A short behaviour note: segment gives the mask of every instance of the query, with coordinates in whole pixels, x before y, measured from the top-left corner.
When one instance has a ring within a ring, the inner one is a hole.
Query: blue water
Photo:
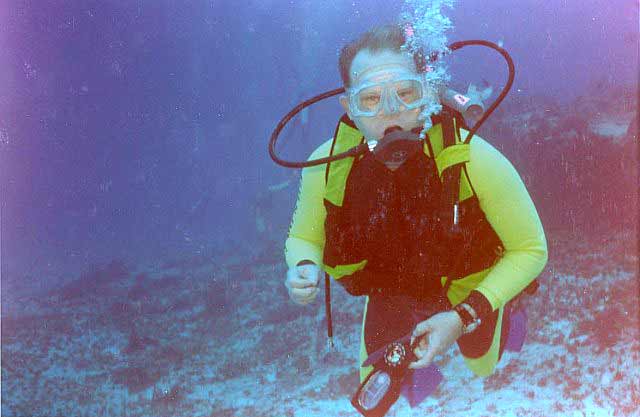
[[[76,268],[86,263],[143,252],[155,253],[176,246],[206,244],[223,236],[243,242],[251,232],[250,205],[253,197],[263,186],[282,180],[288,173],[272,164],[265,151],[268,135],[280,116],[301,99],[340,85],[335,61],[342,44],[373,25],[388,22],[401,11],[402,2],[333,2],[320,5],[313,2],[192,2],[188,5],[158,2],[66,2],[63,6],[15,1],[2,6],[2,136],[4,273],[22,274],[28,266],[52,264],[47,273],[63,274],[62,264]],[[637,2],[585,1],[578,6],[567,1],[520,1],[517,6],[494,2],[467,1],[449,13],[456,30],[448,36],[451,40],[477,38],[504,42],[517,64],[518,75],[509,100],[545,94],[563,101],[580,95],[589,84],[602,79],[632,82],[637,73]],[[499,85],[506,77],[503,64],[486,51],[470,49],[453,69],[454,79],[472,80],[482,78]],[[313,114],[308,141],[298,155],[306,155],[321,138],[330,137],[339,108],[327,106]],[[185,233],[192,237],[191,243],[184,243]]]
[[[86,273],[98,277],[112,265],[125,265],[123,286],[134,285],[137,272],[170,261],[205,259],[217,272],[222,261],[230,264],[225,282],[233,281],[234,270],[274,264],[273,286],[284,287],[283,245],[296,197],[298,173],[275,165],[267,155],[268,138],[280,117],[301,100],[341,85],[336,61],[342,45],[374,26],[398,20],[403,7],[402,1],[226,1],[80,1],[50,2],[9,0],[0,4],[0,143],[2,316],[39,315],[36,307],[26,307],[24,296],[48,297]],[[464,0],[445,11],[455,26],[448,36],[449,41],[480,38],[502,43],[516,62],[517,78],[501,110],[510,116],[527,103],[571,103],[581,96],[585,102],[618,88],[638,92],[638,2],[634,0],[536,1]],[[303,159],[332,134],[341,109],[336,102],[326,102],[311,109],[282,133],[282,153],[292,159]],[[484,49],[469,49],[450,59],[452,83],[462,90],[471,82],[502,86],[507,74],[503,62]],[[32,393],[42,389],[32,375],[25,379],[23,400],[11,400],[14,393],[5,390],[6,371],[3,366],[3,411],[18,416],[16,404],[36,415],[55,415],[27,402]],[[543,202],[544,193],[537,188],[533,200],[547,210],[541,216],[552,224],[554,201]],[[508,144],[509,139],[499,139],[516,160],[528,159]],[[75,415],[91,415],[102,411],[89,411],[78,403]],[[268,193],[267,188],[290,181],[283,190]],[[64,308],[67,314],[82,310],[79,303]],[[143,404],[132,415],[152,415]],[[188,274],[189,266],[184,265],[171,273]],[[521,173],[529,181],[536,172]],[[599,205],[598,194],[588,204]],[[287,303],[286,295],[275,302]],[[239,305],[226,307],[240,312]],[[96,290],[90,286],[92,301]]]

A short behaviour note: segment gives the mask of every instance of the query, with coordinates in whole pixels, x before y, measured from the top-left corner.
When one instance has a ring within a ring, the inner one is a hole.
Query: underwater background
[[[332,289],[337,348],[328,351],[322,296],[306,308],[292,304],[285,289],[284,242],[297,195],[300,172],[274,165],[267,153],[268,138],[282,116],[301,101],[341,85],[336,61],[341,47],[376,25],[398,22],[403,12],[443,1],[144,1],[6,1],[0,3],[0,226],[2,415],[12,416],[357,416],[348,401],[358,386],[357,369],[363,298],[351,297],[335,284]],[[527,299],[530,331],[522,353],[504,355],[495,374],[485,379],[471,375],[454,348],[438,362],[446,379],[431,397],[414,409],[402,398],[388,416],[635,416],[640,408],[640,329],[638,269],[638,92],[639,4],[638,0],[458,1],[441,10],[453,22],[447,40],[485,39],[504,45],[516,63],[516,79],[510,94],[478,133],[504,153],[519,171],[538,209],[549,243],[549,262],[541,276],[539,293]],[[279,150],[286,159],[301,160],[332,135],[342,110],[335,98],[312,107],[292,121],[280,137]],[[449,57],[452,88],[464,92],[470,84],[493,87],[495,97],[508,75],[499,56],[483,48],[466,48]]]

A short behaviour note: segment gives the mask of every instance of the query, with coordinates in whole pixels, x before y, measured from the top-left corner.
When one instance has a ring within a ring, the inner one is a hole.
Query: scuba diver
[[[477,376],[490,376],[505,349],[519,350],[524,340],[526,315],[513,309],[517,298],[535,288],[536,279],[547,262],[547,242],[537,211],[517,171],[499,151],[479,136],[469,141],[487,114],[470,130],[455,103],[465,104],[470,97],[452,94],[452,101],[425,81],[424,73],[431,71],[424,54],[412,53],[403,48],[409,35],[399,24],[372,29],[340,50],[339,67],[345,93],[338,98],[345,112],[339,121],[333,137],[318,147],[306,163],[281,163],[286,166],[303,167],[299,194],[284,251],[288,270],[285,282],[290,298],[299,305],[310,304],[317,296],[322,275],[333,278],[352,296],[365,296],[361,349],[360,385],[350,402],[366,417],[383,416],[402,393],[407,396],[412,407],[433,391],[442,377],[433,361],[456,343],[468,366]],[[437,100],[444,104],[439,113],[430,116],[429,130],[423,130],[422,110]],[[273,135],[270,150],[277,163],[283,162],[275,156]],[[492,109],[505,97],[508,87]]]

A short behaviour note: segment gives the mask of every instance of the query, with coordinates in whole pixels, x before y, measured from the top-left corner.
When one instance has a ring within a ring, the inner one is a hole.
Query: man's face
[[[408,78],[420,78],[416,71],[415,64],[410,55],[389,50],[384,50],[373,53],[366,49],[357,53],[351,65],[350,72],[351,86],[347,92],[352,95],[342,96],[339,100],[349,116],[363,134],[367,140],[378,140],[382,138],[386,129],[392,126],[399,126],[404,130],[409,130],[421,126],[423,121],[418,118],[423,106],[411,109],[404,105],[398,98],[411,97],[411,91],[406,88]],[[355,99],[353,92],[362,91]],[[364,115],[362,109],[373,110]]]

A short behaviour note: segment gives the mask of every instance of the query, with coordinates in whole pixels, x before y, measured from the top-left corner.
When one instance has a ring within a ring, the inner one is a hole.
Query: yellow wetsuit
[[[498,150],[477,135],[470,142],[469,160],[466,165],[468,175],[483,212],[503,244],[504,252],[498,261],[489,269],[453,282],[447,295],[453,304],[460,303],[474,288],[486,297],[494,311],[502,308],[522,291],[539,275],[547,261],[547,246],[543,228],[536,210],[523,182],[514,167]],[[305,259],[322,266],[325,241],[324,225],[327,213],[324,205],[326,164],[304,169],[297,203],[285,247],[286,264],[291,268]],[[466,359],[470,368],[479,375],[488,375],[493,371],[499,355],[493,351],[491,360],[484,358],[476,363],[476,359]],[[428,132],[436,156],[443,148],[441,133],[435,132],[441,127],[435,126]],[[309,158],[313,160],[329,155],[332,141],[329,140],[316,149]],[[461,136],[466,138],[466,132],[461,129]],[[503,316],[500,309],[499,322]]]

